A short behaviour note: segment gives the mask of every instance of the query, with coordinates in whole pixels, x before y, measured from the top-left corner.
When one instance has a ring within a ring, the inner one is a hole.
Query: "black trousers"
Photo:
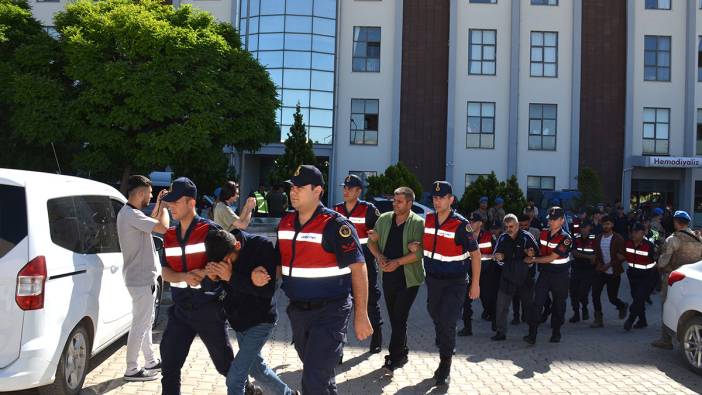
[[[569,286],[569,270],[563,270],[558,272],[545,271],[541,271],[535,286],[535,297],[534,301],[537,314],[543,312],[549,298],[549,292],[552,296],[551,311],[551,327],[558,330],[563,324],[565,320],[565,312],[566,300],[568,296]]]
[[[571,304],[573,311],[579,312],[581,307],[583,308],[587,308],[594,275],[595,275],[594,266],[588,263],[582,262],[575,262],[572,267],[571,271],[570,288],[570,292]]]
[[[493,260],[486,260],[482,261],[480,281],[480,297],[483,308],[492,319],[495,320],[497,297],[502,268],[496,264]],[[466,304],[470,301],[468,295],[466,295]],[[464,321],[466,321],[465,314],[464,312]]]
[[[596,312],[602,312],[601,293],[606,285],[608,298],[611,304],[612,304],[618,309],[622,309],[626,304],[618,298],[618,294],[621,282],[621,276],[617,275],[600,272],[597,272],[593,278],[592,291],[593,304]]]
[[[390,359],[393,361],[399,361],[408,355],[409,350],[407,346],[407,323],[412,304],[416,298],[420,286],[406,287],[405,276],[398,273],[392,272],[383,274],[383,293],[389,316],[391,328],[391,336],[389,346]],[[400,266],[397,270],[404,270]]]
[[[435,278],[428,274],[426,280],[428,296],[427,303],[428,312],[434,323],[436,336],[439,341],[439,350],[441,358],[448,358],[452,357],[456,341],[456,323],[460,316],[465,297],[467,290],[467,282],[464,278],[444,279]]]
[[[162,394],[167,395],[180,395],[180,386],[181,370],[184,364],[195,336],[198,335],[205,345],[219,374],[226,376],[234,357],[226,327],[224,310],[218,302],[212,302],[191,310],[187,310],[177,305],[171,306],[168,311],[168,321],[162,337],[160,348],[162,363]]]
[[[648,269],[641,269],[629,268],[627,271],[627,276],[630,283],[632,302],[630,308],[630,318],[635,319],[637,318],[646,321],[645,310],[646,299],[650,296],[660,278],[656,268]]]
[[[300,359],[303,363],[302,384],[302,392],[306,394],[316,394],[333,395],[337,394],[335,378],[335,369],[343,353],[343,347],[347,340],[347,329],[352,307],[350,297],[345,299],[331,302],[325,306],[309,310],[300,309],[291,304],[287,307],[287,313],[290,320],[294,345]]]
[[[380,287],[378,283],[378,267],[374,257],[364,245],[364,254],[366,262],[369,289],[368,290],[368,299],[367,310],[370,322],[374,329],[378,328],[383,324],[379,302],[380,302],[381,294]]]

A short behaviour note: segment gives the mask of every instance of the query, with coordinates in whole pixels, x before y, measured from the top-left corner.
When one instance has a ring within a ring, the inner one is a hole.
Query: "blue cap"
[[[487,203],[488,201],[488,197],[486,196],[482,196],[479,201],[481,203]]]
[[[297,169],[293,176],[288,182],[293,185],[297,187],[301,187],[306,185],[319,186],[325,186],[324,178],[320,170],[316,167],[312,165],[300,165]]]
[[[503,198],[499,197],[498,196],[495,200],[495,204],[503,204],[504,202]]]
[[[180,177],[173,181],[170,188],[169,192],[162,198],[163,201],[168,202],[174,202],[183,197],[190,197],[196,200],[197,196],[197,190],[196,186],[193,181],[186,177]]]
[[[344,184],[343,182],[342,186],[350,188],[354,187],[363,188],[363,185],[361,179],[356,175],[351,174],[353,175],[348,175],[344,180]]]
[[[682,210],[678,210],[677,212],[676,210],[673,216],[674,219],[682,220],[688,222],[688,223],[692,221],[691,217],[690,216],[687,212]]]
[[[653,210],[654,217],[655,216],[662,216],[664,212],[662,208],[658,207]]]
[[[432,190],[432,197],[436,196],[443,197],[449,194],[452,194],[452,187],[450,183],[446,181],[436,181],[433,183]]]

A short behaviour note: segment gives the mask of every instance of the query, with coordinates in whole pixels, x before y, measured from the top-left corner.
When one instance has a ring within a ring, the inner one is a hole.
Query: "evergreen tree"
[[[580,197],[577,202],[580,207],[593,206],[603,201],[602,183],[598,174],[592,169],[588,167],[585,167],[580,170],[578,177],[578,189],[580,193]]]
[[[377,176],[372,176],[367,179],[368,183],[368,188],[366,194],[367,198],[387,195],[392,195],[397,188],[403,186],[411,188],[414,192],[417,200],[421,198],[423,192],[421,184],[417,178],[403,163],[400,162],[395,165],[392,165],[387,168],[384,174]]]
[[[518,183],[516,176],[512,176],[506,181],[501,183],[500,194],[499,194],[504,200],[504,209],[506,213],[511,213],[516,215],[520,214],[526,205],[526,200],[521,188]]]
[[[467,215],[475,210],[479,207],[479,199],[483,196],[487,196],[489,200],[488,203],[490,207],[493,204],[501,189],[500,184],[494,172],[492,172],[486,176],[481,176],[467,187],[464,192],[462,197],[458,203],[458,209],[462,214]]]
[[[279,183],[289,179],[300,165],[307,164],[311,164],[319,166],[317,162],[314,154],[312,142],[308,138],[306,128],[300,108],[299,102],[296,107],[296,111],[294,115],[294,122],[290,129],[285,142],[285,150],[283,155],[276,159],[270,175],[270,182],[273,184]]]

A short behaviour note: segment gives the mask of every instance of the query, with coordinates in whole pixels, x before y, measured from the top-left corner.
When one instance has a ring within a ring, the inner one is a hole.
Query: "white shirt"
[[[600,245],[602,253],[603,263],[609,265],[612,261],[610,248],[613,235],[607,236],[603,235],[601,239]],[[606,273],[613,274],[613,270],[611,266],[607,269]]]

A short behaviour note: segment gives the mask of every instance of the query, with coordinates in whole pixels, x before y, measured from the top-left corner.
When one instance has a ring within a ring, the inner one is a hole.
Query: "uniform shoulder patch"
[[[339,229],[339,235],[344,238],[347,238],[351,236],[352,234],[352,232],[349,226],[344,224]]]
[[[379,217],[381,214],[378,208],[376,208],[375,211],[375,215]]]
[[[468,233],[473,233],[473,230],[470,224],[471,223],[467,223],[465,228]]]
[[[563,242],[564,245],[567,246],[571,245],[571,239],[569,238],[565,238]]]

